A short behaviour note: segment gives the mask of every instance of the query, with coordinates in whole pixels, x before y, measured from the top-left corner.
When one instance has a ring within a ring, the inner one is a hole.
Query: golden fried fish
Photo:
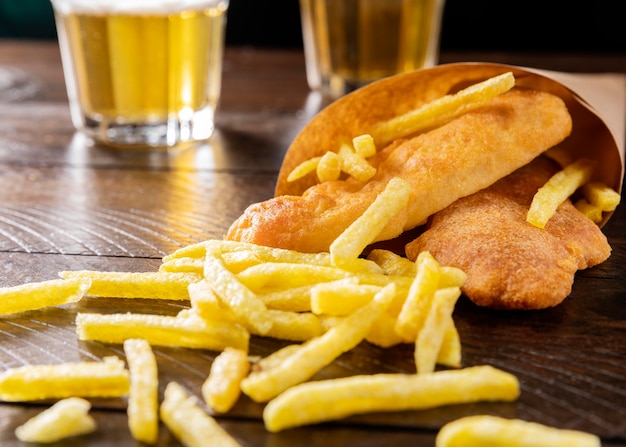
[[[569,199],[561,205],[543,230],[526,222],[526,216],[534,194],[560,167],[544,156],[539,158],[482,191],[458,200],[448,207],[432,216],[426,231],[406,246],[407,257],[414,260],[421,251],[428,250],[441,264],[462,268],[468,276],[462,289],[463,293],[477,305],[500,309],[542,309],[558,305],[570,294],[576,271],[600,264],[609,257],[611,250],[606,238],[597,225],[577,210]]]
[[[309,188],[300,196],[282,195],[250,206],[232,225],[226,235],[227,239],[307,252],[328,252],[331,242],[367,209],[391,178],[400,177],[411,183],[412,191],[407,209],[390,222],[378,237],[378,241],[391,239],[423,223],[431,215],[443,209],[458,199],[481,190],[526,164],[567,137],[573,128],[571,118],[562,99],[549,93],[527,89],[514,89],[493,99],[485,105],[430,131],[405,140],[395,141],[372,157],[369,162],[378,169],[375,176],[365,183],[351,178],[318,184]]]

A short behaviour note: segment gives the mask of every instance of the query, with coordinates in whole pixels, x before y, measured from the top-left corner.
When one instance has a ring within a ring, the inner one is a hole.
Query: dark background
[[[557,52],[569,52],[626,53],[626,34],[620,0],[596,0],[589,2],[576,2],[569,0],[527,0],[523,2],[508,2],[500,0],[447,0],[444,11],[441,41],[441,50],[446,51],[472,51],[477,50],[519,52],[528,51]],[[226,37],[228,45],[248,45],[265,47],[302,48],[298,0],[230,0]],[[53,15],[49,0],[0,0],[0,37],[47,39],[55,38]]]

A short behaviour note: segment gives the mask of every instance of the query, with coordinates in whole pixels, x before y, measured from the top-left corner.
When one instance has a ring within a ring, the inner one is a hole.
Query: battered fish
[[[442,264],[461,268],[466,272],[467,278],[462,292],[477,305],[500,309],[542,309],[558,305],[570,294],[576,271],[597,265],[609,257],[611,249],[606,238],[596,224],[579,212],[569,200],[563,203],[543,230],[526,223],[526,216],[534,194],[558,168],[552,161],[544,157],[540,158],[482,191],[459,200],[433,216],[426,231],[406,246],[407,257],[414,260],[421,251],[427,250]]]
[[[527,163],[568,136],[572,128],[572,121],[564,102],[557,96],[544,92],[522,89],[514,89],[497,97],[484,106],[431,131],[406,140],[394,142],[371,158],[371,164],[377,168],[377,174],[365,184],[352,178],[313,185],[301,196],[280,196],[252,205],[234,222],[226,235],[227,239],[307,252],[327,252],[331,244],[374,200],[392,177],[399,176],[412,184],[411,197],[406,211],[395,218],[378,236],[378,241],[391,239],[412,228],[424,223],[429,216],[443,209],[461,197],[472,194],[494,183]]]

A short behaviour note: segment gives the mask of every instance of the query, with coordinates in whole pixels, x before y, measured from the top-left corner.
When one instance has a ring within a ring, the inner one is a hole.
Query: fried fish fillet
[[[440,127],[406,140],[395,141],[372,157],[371,164],[377,168],[377,174],[366,183],[351,178],[314,185],[301,196],[280,196],[249,206],[233,224],[226,235],[226,239],[307,252],[327,252],[331,244],[374,200],[391,178],[398,176],[410,182],[412,191],[408,207],[382,231],[377,240],[387,240],[421,224],[432,214],[445,208],[459,198],[469,195],[486,187],[531,161],[538,155],[566,138],[571,132],[572,122],[566,106],[559,97],[545,92],[522,89],[514,89],[490,101],[486,105],[449,122]]]
[[[526,222],[526,215],[534,195],[558,168],[554,162],[545,157],[539,158],[482,191],[458,200],[432,217],[427,230],[406,246],[407,257],[414,260],[421,251],[428,250],[441,264],[462,268],[468,276],[462,290],[476,305],[500,309],[542,309],[557,305],[570,294],[576,271],[597,265],[609,257],[611,249],[606,238],[597,225],[577,210],[568,199],[561,205],[543,230]]]

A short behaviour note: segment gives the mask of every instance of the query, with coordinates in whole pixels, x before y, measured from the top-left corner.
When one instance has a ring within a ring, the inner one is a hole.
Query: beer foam
[[[76,13],[101,14],[155,14],[157,15],[175,13],[188,10],[196,10],[216,7],[226,11],[230,0],[51,0],[55,10],[63,14]]]

